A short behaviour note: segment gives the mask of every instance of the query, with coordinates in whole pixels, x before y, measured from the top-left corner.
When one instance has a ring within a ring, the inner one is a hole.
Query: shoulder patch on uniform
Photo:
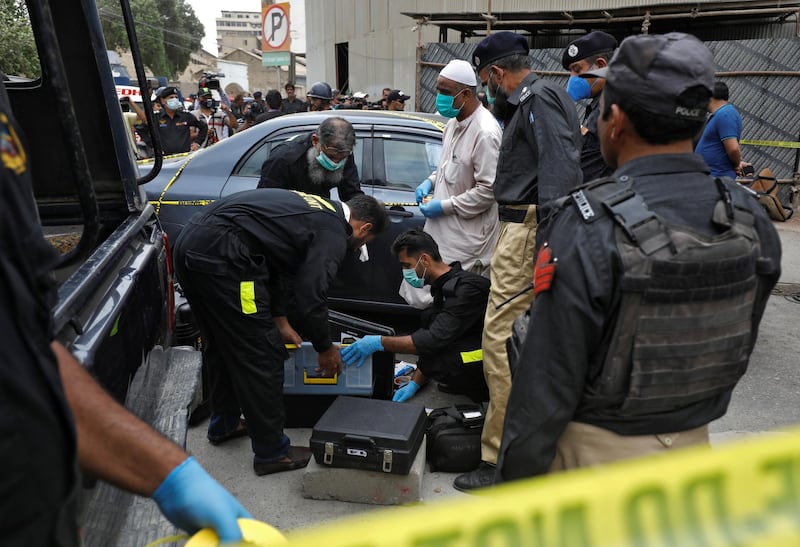
[[[530,87],[526,86],[522,89],[519,99],[519,103],[521,103],[528,99],[531,95],[532,94],[532,90]]]
[[[595,213],[588,200],[583,190],[578,191],[571,194],[571,195],[581,214],[584,220],[588,220],[595,216]]]
[[[26,171],[26,153],[13,127],[5,114],[0,113],[0,156],[5,167],[19,176]]]
[[[553,257],[552,250],[546,241],[540,249],[537,255],[534,272],[534,296],[551,289],[557,263],[557,258]]]

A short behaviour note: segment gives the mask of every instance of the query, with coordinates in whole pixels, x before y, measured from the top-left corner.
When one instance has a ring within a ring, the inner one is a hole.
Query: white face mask
[[[171,109],[172,110],[179,110],[181,106],[181,101],[177,98],[173,97],[173,98],[168,99],[166,103],[167,107]]]

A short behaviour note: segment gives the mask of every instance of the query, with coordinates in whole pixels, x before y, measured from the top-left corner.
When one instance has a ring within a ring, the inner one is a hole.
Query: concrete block
[[[379,505],[398,505],[422,500],[422,486],[426,460],[426,443],[424,439],[407,476],[380,472],[328,467],[317,463],[313,457],[306,468],[303,478],[303,497],[320,500],[334,500]]]

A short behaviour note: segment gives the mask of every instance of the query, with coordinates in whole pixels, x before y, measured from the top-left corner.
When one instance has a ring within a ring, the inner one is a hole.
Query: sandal
[[[260,476],[299,469],[306,467],[310,460],[312,454],[310,448],[306,447],[291,446],[287,455],[288,461],[278,461],[266,463],[257,462],[257,456],[253,465],[255,473]]]
[[[210,434],[206,435],[210,443],[214,445],[218,445],[229,440],[236,438],[247,436],[248,432],[246,422],[244,419],[240,419],[237,428],[230,432],[222,435],[216,436]]]

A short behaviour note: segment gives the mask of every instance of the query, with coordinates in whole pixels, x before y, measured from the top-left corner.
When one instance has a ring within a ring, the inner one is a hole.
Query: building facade
[[[261,13],[246,11],[221,11],[221,17],[216,19],[216,30],[218,50],[218,56],[223,57],[234,50],[240,49],[254,53],[261,53]]]

